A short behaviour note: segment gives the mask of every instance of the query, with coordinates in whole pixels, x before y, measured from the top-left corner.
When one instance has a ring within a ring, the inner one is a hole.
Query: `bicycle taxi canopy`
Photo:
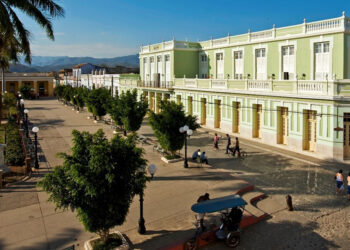
[[[248,204],[247,203],[246,201],[242,199],[239,195],[228,195],[230,196],[226,196],[212,199],[192,205],[191,209],[193,212],[200,213],[211,213],[215,212],[236,207],[243,207]]]

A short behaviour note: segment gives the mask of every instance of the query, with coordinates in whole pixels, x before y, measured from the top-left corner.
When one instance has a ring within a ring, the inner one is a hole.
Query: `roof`
[[[80,63],[82,64],[78,64],[74,66],[73,65],[73,69],[77,69],[82,67],[83,66],[89,64],[87,63]]]

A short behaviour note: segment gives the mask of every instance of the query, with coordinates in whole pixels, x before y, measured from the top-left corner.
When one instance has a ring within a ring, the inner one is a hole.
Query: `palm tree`
[[[24,55],[26,63],[31,63],[31,52],[29,39],[30,33],[25,27],[15,12],[18,10],[33,18],[46,32],[47,36],[52,40],[54,40],[54,34],[51,21],[51,18],[64,16],[64,11],[62,7],[55,3],[55,0],[0,0],[0,31],[1,35],[0,40],[0,64],[2,75],[2,87],[5,83],[5,71],[9,66],[9,61],[18,61],[18,53],[22,53]],[[2,100],[0,100],[0,122],[1,124],[2,104]],[[0,97],[2,97],[2,91],[0,87]]]
[[[54,40],[54,34],[51,21],[51,18],[64,16],[64,11],[62,7],[56,4],[54,0],[0,0],[0,30],[14,37],[19,42],[22,52],[25,57],[25,61],[29,63],[31,62],[31,55],[30,44],[29,40],[30,32],[26,29],[21,21],[18,17],[16,13],[15,9],[21,11],[32,18],[45,30],[48,37],[52,40]]]

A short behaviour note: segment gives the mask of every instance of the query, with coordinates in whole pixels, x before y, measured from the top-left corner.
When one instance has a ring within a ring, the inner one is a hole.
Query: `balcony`
[[[282,96],[297,97],[305,97],[309,98],[311,97],[328,99],[333,97],[350,98],[350,80],[335,80],[325,81],[303,80],[295,80],[291,81],[283,80],[252,80],[248,79],[244,80],[222,79],[218,79],[176,78],[173,87],[175,89],[186,89],[190,90],[193,89],[197,90],[218,92],[231,93],[253,94],[260,95]]]
[[[162,81],[158,82],[154,81],[139,81],[138,83],[138,87],[150,88],[171,89],[173,88],[173,82],[171,81]]]

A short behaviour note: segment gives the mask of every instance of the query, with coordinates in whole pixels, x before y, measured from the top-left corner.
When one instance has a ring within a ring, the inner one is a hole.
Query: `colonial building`
[[[55,78],[53,73],[5,73],[5,91],[16,94],[19,90],[22,85],[29,85],[32,89],[35,94],[39,94],[39,96],[53,96],[54,92],[54,88]]]
[[[73,67],[72,71],[73,77],[73,85],[71,86],[81,86],[81,79],[83,74],[92,74],[90,73],[94,70],[100,70],[104,68],[90,63],[81,63],[83,64],[79,64]]]
[[[279,28],[274,26],[267,30],[226,37],[199,42],[179,41],[175,40],[140,47],[140,70],[141,80],[120,80],[121,90],[137,88],[139,93],[147,97],[151,109],[157,112],[160,99],[171,99],[183,104],[187,113],[196,115],[202,126],[238,136],[312,156],[329,159],[339,160],[350,159],[350,21],[343,12],[342,17],[309,23],[305,21],[301,24]]]

